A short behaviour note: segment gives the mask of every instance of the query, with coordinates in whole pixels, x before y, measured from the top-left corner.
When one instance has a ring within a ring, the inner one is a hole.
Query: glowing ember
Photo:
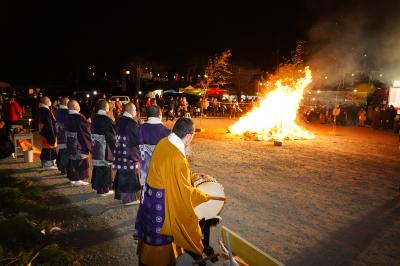
[[[303,92],[306,86],[311,83],[312,79],[311,71],[307,66],[305,69],[305,76],[296,80],[289,80],[292,82],[285,82],[292,84],[291,86],[283,85],[280,79],[275,84],[276,89],[265,96],[265,98],[260,101],[260,106],[254,109],[245,116],[240,118],[238,122],[231,126],[229,130],[232,134],[237,135],[249,133],[256,134],[259,140],[277,140],[282,141],[285,139],[313,139],[314,135],[299,127],[295,122],[298,108],[300,102],[303,97]]]

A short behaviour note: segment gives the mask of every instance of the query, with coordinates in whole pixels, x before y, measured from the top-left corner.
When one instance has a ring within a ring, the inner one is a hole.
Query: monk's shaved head
[[[42,104],[49,105],[50,101],[49,97],[45,96],[42,96],[40,100]]]
[[[67,97],[63,97],[61,100],[61,104],[67,106],[68,106],[69,100],[69,98]]]
[[[135,105],[131,102],[130,102],[124,105],[124,111],[130,114],[134,117],[137,115],[136,110],[136,109]]]
[[[130,102],[126,104],[125,104],[124,108],[125,108],[124,110],[129,113],[136,112],[136,108],[134,104]]]
[[[109,111],[109,105],[107,101],[106,100],[103,100],[99,101],[99,110],[108,111]]]
[[[68,106],[69,110],[74,110],[79,112],[80,111],[80,107],[78,102],[75,100],[70,100]]]

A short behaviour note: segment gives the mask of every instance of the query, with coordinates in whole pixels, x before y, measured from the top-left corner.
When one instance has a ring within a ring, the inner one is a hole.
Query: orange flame
[[[265,96],[265,98],[260,101],[260,106],[254,109],[229,128],[229,131],[234,135],[239,135],[248,132],[257,134],[258,139],[263,140],[275,140],[282,141],[285,139],[314,139],[314,135],[298,126],[295,122],[300,101],[303,97],[303,93],[306,86],[312,82],[311,70],[307,66],[305,69],[305,76],[296,80],[291,80],[292,86],[282,85],[282,81],[278,80],[275,84],[276,89]]]

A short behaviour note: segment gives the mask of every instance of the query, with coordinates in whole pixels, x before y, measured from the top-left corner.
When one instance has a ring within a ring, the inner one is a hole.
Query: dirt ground
[[[224,187],[227,201],[221,214],[223,224],[285,264],[290,265],[400,265],[400,152],[398,148],[398,136],[390,132],[377,131],[369,128],[338,127],[335,134],[328,125],[310,124],[303,125],[316,134],[316,140],[287,141],[280,147],[276,147],[270,142],[249,141],[227,134],[225,129],[236,120],[207,118],[194,120],[198,128],[205,128],[205,132],[196,133],[190,158],[192,170],[214,176]],[[66,178],[55,171],[41,172],[37,158],[33,164],[17,162],[1,162],[0,169],[14,169],[16,174],[31,178],[45,190],[54,216],[63,221],[63,242],[77,250],[83,265],[137,265],[137,258],[135,254],[136,242],[132,239],[133,225],[137,210],[136,206],[125,207],[110,197],[99,197],[88,187],[71,187]],[[219,234],[219,228],[212,228],[212,242],[214,246]],[[178,264],[187,266],[191,261],[186,257]]]

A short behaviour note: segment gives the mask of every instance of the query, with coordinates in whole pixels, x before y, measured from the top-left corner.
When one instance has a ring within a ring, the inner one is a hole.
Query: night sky
[[[90,64],[102,65],[110,69],[117,69],[119,65],[134,57],[139,57],[146,61],[162,64],[179,69],[195,63],[203,62],[216,53],[231,48],[234,63],[267,69],[275,66],[278,49],[280,57],[287,56],[294,47],[297,40],[307,40],[308,31],[317,21],[325,16],[347,11],[348,6],[355,6],[369,1],[274,1],[227,1],[223,4],[215,1],[187,1],[183,3],[142,1],[147,3],[108,1],[108,5],[93,1],[79,1],[75,3],[68,1],[1,1],[0,29],[1,35],[0,53],[1,57],[0,80],[12,77],[36,75],[43,76],[56,76]]]

